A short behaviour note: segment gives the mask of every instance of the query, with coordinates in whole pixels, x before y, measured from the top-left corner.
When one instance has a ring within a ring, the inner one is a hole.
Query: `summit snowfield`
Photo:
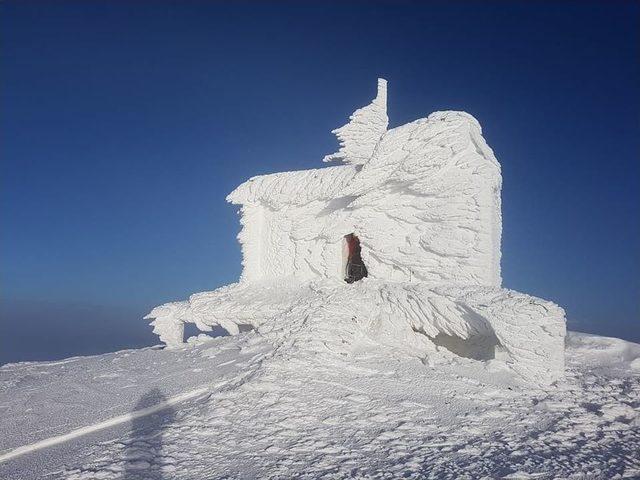
[[[638,478],[640,474],[640,345],[615,339],[570,332],[566,339],[566,371],[563,380],[544,388],[533,387],[496,361],[481,361],[457,356],[432,364],[399,353],[363,349],[358,355],[335,355],[329,346],[305,357],[293,355],[300,337],[295,334],[275,344],[257,331],[213,339],[201,336],[176,349],[151,348],[52,362],[9,364],[0,368],[0,479],[157,479],[278,478],[594,479]]]

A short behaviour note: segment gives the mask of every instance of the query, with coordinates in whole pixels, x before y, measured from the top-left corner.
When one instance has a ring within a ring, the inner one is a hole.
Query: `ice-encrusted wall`
[[[363,258],[371,278],[439,284],[446,283],[497,286],[501,283],[500,268],[501,207],[500,202],[501,176],[499,163],[481,135],[481,127],[471,115],[461,112],[436,112],[425,118],[387,131],[386,81],[379,80],[377,97],[370,105],[356,111],[347,125],[335,131],[342,145],[338,153],[325,157],[326,161],[341,160],[343,165],[313,170],[280,173],[255,177],[239,186],[227,199],[241,206],[243,229],[239,236],[243,251],[243,282],[289,276],[304,280],[342,276],[342,243],[344,235],[354,233],[360,238]]]

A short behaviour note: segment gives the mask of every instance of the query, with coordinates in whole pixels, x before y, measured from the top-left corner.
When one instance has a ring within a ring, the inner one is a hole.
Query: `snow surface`
[[[620,340],[570,332],[566,339],[567,375],[551,387],[538,388],[514,375],[498,360],[483,362],[458,356],[430,365],[393,348],[334,354],[335,344],[323,349],[319,341],[315,355],[296,355],[302,337],[290,336],[275,344],[272,337],[252,331],[221,338],[190,338],[190,342],[177,349],[146,348],[90,357],[78,357],[56,362],[8,364],[0,368],[0,479],[57,479],[80,480],[107,479],[342,478],[529,479],[628,479],[640,477],[640,345]]]

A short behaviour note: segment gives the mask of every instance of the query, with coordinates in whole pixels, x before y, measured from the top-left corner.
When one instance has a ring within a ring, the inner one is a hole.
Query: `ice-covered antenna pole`
[[[387,80],[381,78],[377,79],[377,95],[373,102],[379,102],[383,107],[386,116],[387,102]]]
[[[340,145],[339,151],[333,154],[325,156],[323,161],[327,162],[337,160],[350,164],[364,164],[370,159],[378,142],[387,129],[388,124],[387,109],[387,80],[380,78],[377,84],[377,96],[370,104],[355,111],[350,117],[350,122],[343,126],[332,131],[337,137]]]

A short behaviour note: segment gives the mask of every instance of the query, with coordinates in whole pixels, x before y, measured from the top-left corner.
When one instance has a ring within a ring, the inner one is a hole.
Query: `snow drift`
[[[503,362],[524,378],[538,384],[549,384],[563,375],[565,323],[563,310],[553,303],[501,288],[500,266],[501,208],[501,177],[499,163],[484,140],[479,123],[465,112],[435,112],[428,117],[387,131],[386,81],[378,80],[378,94],[371,104],[354,112],[348,124],[334,131],[342,145],[338,153],[325,157],[325,161],[342,161],[341,166],[260,176],[243,183],[227,197],[230,202],[241,205],[243,272],[239,283],[191,296],[190,300],[158,306],[147,316],[161,340],[171,347],[184,343],[184,323],[192,323],[205,332],[218,324],[234,335],[246,324],[294,355],[328,354],[348,356],[382,348],[392,355],[417,356],[430,365],[456,356]],[[357,234],[368,277],[352,284],[345,283],[345,235]]]

